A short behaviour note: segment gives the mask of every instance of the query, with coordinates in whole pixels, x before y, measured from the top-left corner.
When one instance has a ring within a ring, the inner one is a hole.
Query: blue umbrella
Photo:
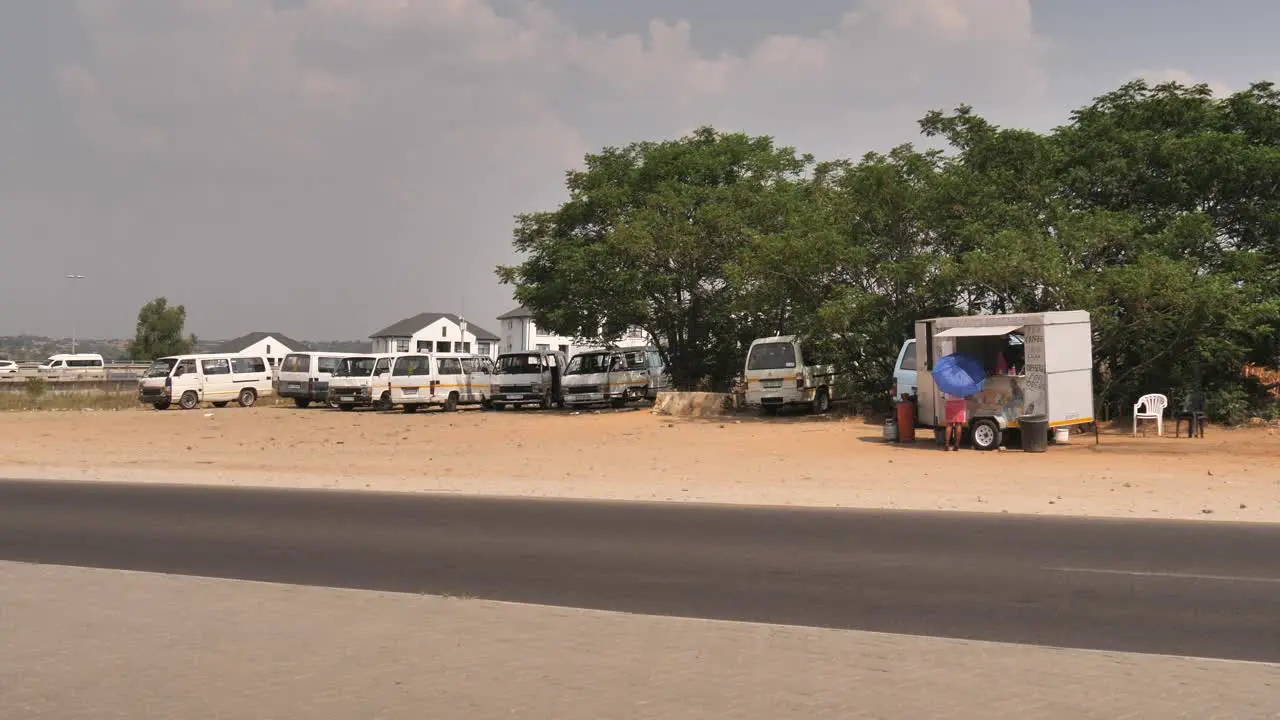
[[[943,392],[954,397],[969,397],[982,391],[986,380],[986,374],[981,361],[969,355],[956,353],[942,357],[936,362],[931,374],[937,387]]]

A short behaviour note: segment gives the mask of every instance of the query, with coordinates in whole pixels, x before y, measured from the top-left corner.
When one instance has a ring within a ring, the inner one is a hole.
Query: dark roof
[[[237,353],[254,344],[268,337],[272,337],[293,351],[307,351],[312,349],[308,344],[298,341],[280,333],[272,332],[252,332],[243,336],[217,344],[208,351],[212,353]]]
[[[507,312],[498,316],[497,320],[515,319],[533,317],[534,313],[523,306],[521,306]]]
[[[456,324],[460,324],[463,320],[458,316],[451,313],[440,313],[426,312],[400,321],[371,335],[370,338],[400,337],[408,337],[441,319],[447,319]],[[500,339],[498,336],[468,321],[467,329],[477,340],[496,341]]]

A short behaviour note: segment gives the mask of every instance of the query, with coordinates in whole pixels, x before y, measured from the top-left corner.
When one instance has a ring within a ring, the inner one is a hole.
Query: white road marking
[[[1154,577],[1178,579],[1192,579],[1229,582],[1280,584],[1280,578],[1216,575],[1170,572],[1130,571],[1110,569],[1055,567],[1047,567],[1042,569],[1053,571],[1070,573],[1091,574],[1121,575],[1143,577]]]

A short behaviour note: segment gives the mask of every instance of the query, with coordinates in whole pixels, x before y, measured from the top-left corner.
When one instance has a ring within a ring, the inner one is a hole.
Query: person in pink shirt
[[[945,410],[946,432],[944,450],[950,450],[959,451],[961,438],[964,428],[967,423],[967,402],[965,398],[948,395],[944,395],[945,401]]]

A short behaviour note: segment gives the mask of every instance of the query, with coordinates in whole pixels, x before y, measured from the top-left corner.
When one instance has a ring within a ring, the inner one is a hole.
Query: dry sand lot
[[[1019,452],[943,452],[922,441],[912,448],[880,442],[881,428],[858,418],[760,418],[684,419],[655,415],[648,410],[571,414],[528,411],[405,414],[360,413],[264,406],[247,409],[180,411],[72,411],[0,414],[0,478],[50,478],[465,493],[488,495],[862,507],[1221,520],[1280,521],[1280,429],[1212,430],[1204,441],[1105,433],[1099,446],[1088,435],[1042,455]]]
[[[924,440],[912,448],[880,442],[880,427],[856,418],[762,418],[682,419],[655,415],[646,409],[624,412],[433,412],[414,415],[268,407],[189,411],[15,412],[0,414],[0,477],[253,485],[580,498],[971,511],[1280,522],[1280,430],[1210,430],[1207,441],[1106,433],[1097,447],[1091,434],[1044,454],[941,452]]]

